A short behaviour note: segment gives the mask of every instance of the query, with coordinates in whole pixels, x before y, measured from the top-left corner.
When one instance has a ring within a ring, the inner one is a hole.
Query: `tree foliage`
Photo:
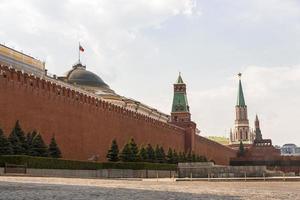
[[[107,156],[108,161],[115,162],[119,161],[119,150],[118,145],[116,140],[114,139],[112,142],[110,149],[109,149],[106,158]]]
[[[60,158],[61,156],[61,152],[56,142],[54,137],[52,138],[50,143],[49,148],[48,148],[43,139],[41,134],[34,130],[35,131],[30,132],[25,135],[25,134],[20,125],[19,121],[16,121],[15,125],[12,130],[8,137],[9,138],[6,138],[1,128],[0,131],[0,155],[26,155],[35,156],[46,157],[50,156],[56,158]]]
[[[148,144],[146,149],[147,155],[147,161],[150,162],[154,162],[155,160],[155,153],[153,148],[151,144]]]
[[[121,153],[120,156],[121,161],[125,162],[129,162],[131,159],[131,151],[129,143],[126,143],[123,148]]]
[[[27,151],[28,149],[26,140],[25,135],[19,123],[19,121],[16,121],[16,123],[13,129],[8,138],[8,140],[10,144],[12,149],[12,153],[16,155],[23,155],[27,154]]]
[[[174,162],[173,150],[170,148],[169,147],[168,152],[166,158],[167,162],[171,164],[172,163]]]
[[[30,151],[30,155],[32,156],[47,157],[48,155],[48,148],[43,139],[42,140],[42,136],[39,134],[38,134],[33,138],[32,145]]]
[[[163,148],[158,145],[156,145],[155,152],[155,161],[159,163],[161,163],[165,162],[165,154]]]
[[[5,136],[2,129],[0,129],[0,155],[9,155],[13,152],[12,151],[10,144],[8,140]]]
[[[48,152],[49,156],[53,158],[59,158],[63,157],[61,155],[61,151],[57,144],[56,140],[53,134],[53,138],[52,136],[51,141],[49,145]]]
[[[133,138],[131,138],[129,144],[130,149],[131,153],[130,160],[132,162],[138,161],[138,155],[139,151],[138,147]]]
[[[145,147],[143,146],[142,146],[139,151],[139,155],[138,156],[140,161],[142,162],[146,162],[148,157],[147,155],[147,151]]]

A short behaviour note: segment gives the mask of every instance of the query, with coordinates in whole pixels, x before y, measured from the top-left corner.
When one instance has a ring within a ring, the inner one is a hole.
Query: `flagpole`
[[[79,60],[78,60],[80,64],[80,41],[79,43],[78,50],[78,54]]]

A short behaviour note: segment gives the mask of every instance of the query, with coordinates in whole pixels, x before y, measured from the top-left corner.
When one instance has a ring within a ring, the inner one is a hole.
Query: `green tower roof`
[[[189,112],[189,109],[188,102],[185,90],[183,91],[176,91],[174,92],[172,108],[172,112]],[[177,81],[174,85],[185,85],[185,83],[184,83],[180,73],[179,74]]]
[[[238,89],[237,104],[235,105],[240,106],[246,106],[243,92],[241,80],[241,76],[242,74],[240,73],[238,74],[239,78],[239,85]]]
[[[172,108],[172,112],[189,112],[189,108],[187,99],[186,94],[182,93],[174,93]]]
[[[177,78],[176,84],[184,84],[183,80],[181,76],[181,73],[179,73],[178,80]]]

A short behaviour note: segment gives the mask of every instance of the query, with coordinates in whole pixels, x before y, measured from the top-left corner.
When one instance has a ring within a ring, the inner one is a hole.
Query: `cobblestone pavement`
[[[220,200],[239,200],[250,199],[257,200],[268,199],[300,200],[300,182],[204,182],[195,182],[149,181],[127,180],[113,180],[91,179],[61,178],[20,177],[0,177],[0,200],[50,200],[54,199],[61,200],[91,200],[95,199],[104,200],[117,200],[121,199],[128,200],[151,200],[155,199],[160,200],[183,200],[187,199]]]

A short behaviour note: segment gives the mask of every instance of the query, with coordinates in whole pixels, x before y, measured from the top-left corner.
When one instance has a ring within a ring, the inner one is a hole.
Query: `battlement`
[[[0,65],[0,79],[2,78],[6,79],[8,83],[11,82],[16,82],[20,83],[20,86],[26,87],[30,86],[35,90],[49,93],[58,97],[63,97],[76,102],[80,104],[86,104],[92,106],[92,108],[99,110],[111,112],[111,113],[131,118],[135,120],[141,120],[151,124],[157,126],[168,129],[174,130],[178,133],[183,133],[184,129],[180,127],[154,119],[150,117],[125,108],[111,103],[105,100],[99,96],[74,86],[67,84],[63,82],[46,76],[46,75],[39,77],[29,74],[25,72],[19,71],[12,67],[9,67],[5,65]]]

